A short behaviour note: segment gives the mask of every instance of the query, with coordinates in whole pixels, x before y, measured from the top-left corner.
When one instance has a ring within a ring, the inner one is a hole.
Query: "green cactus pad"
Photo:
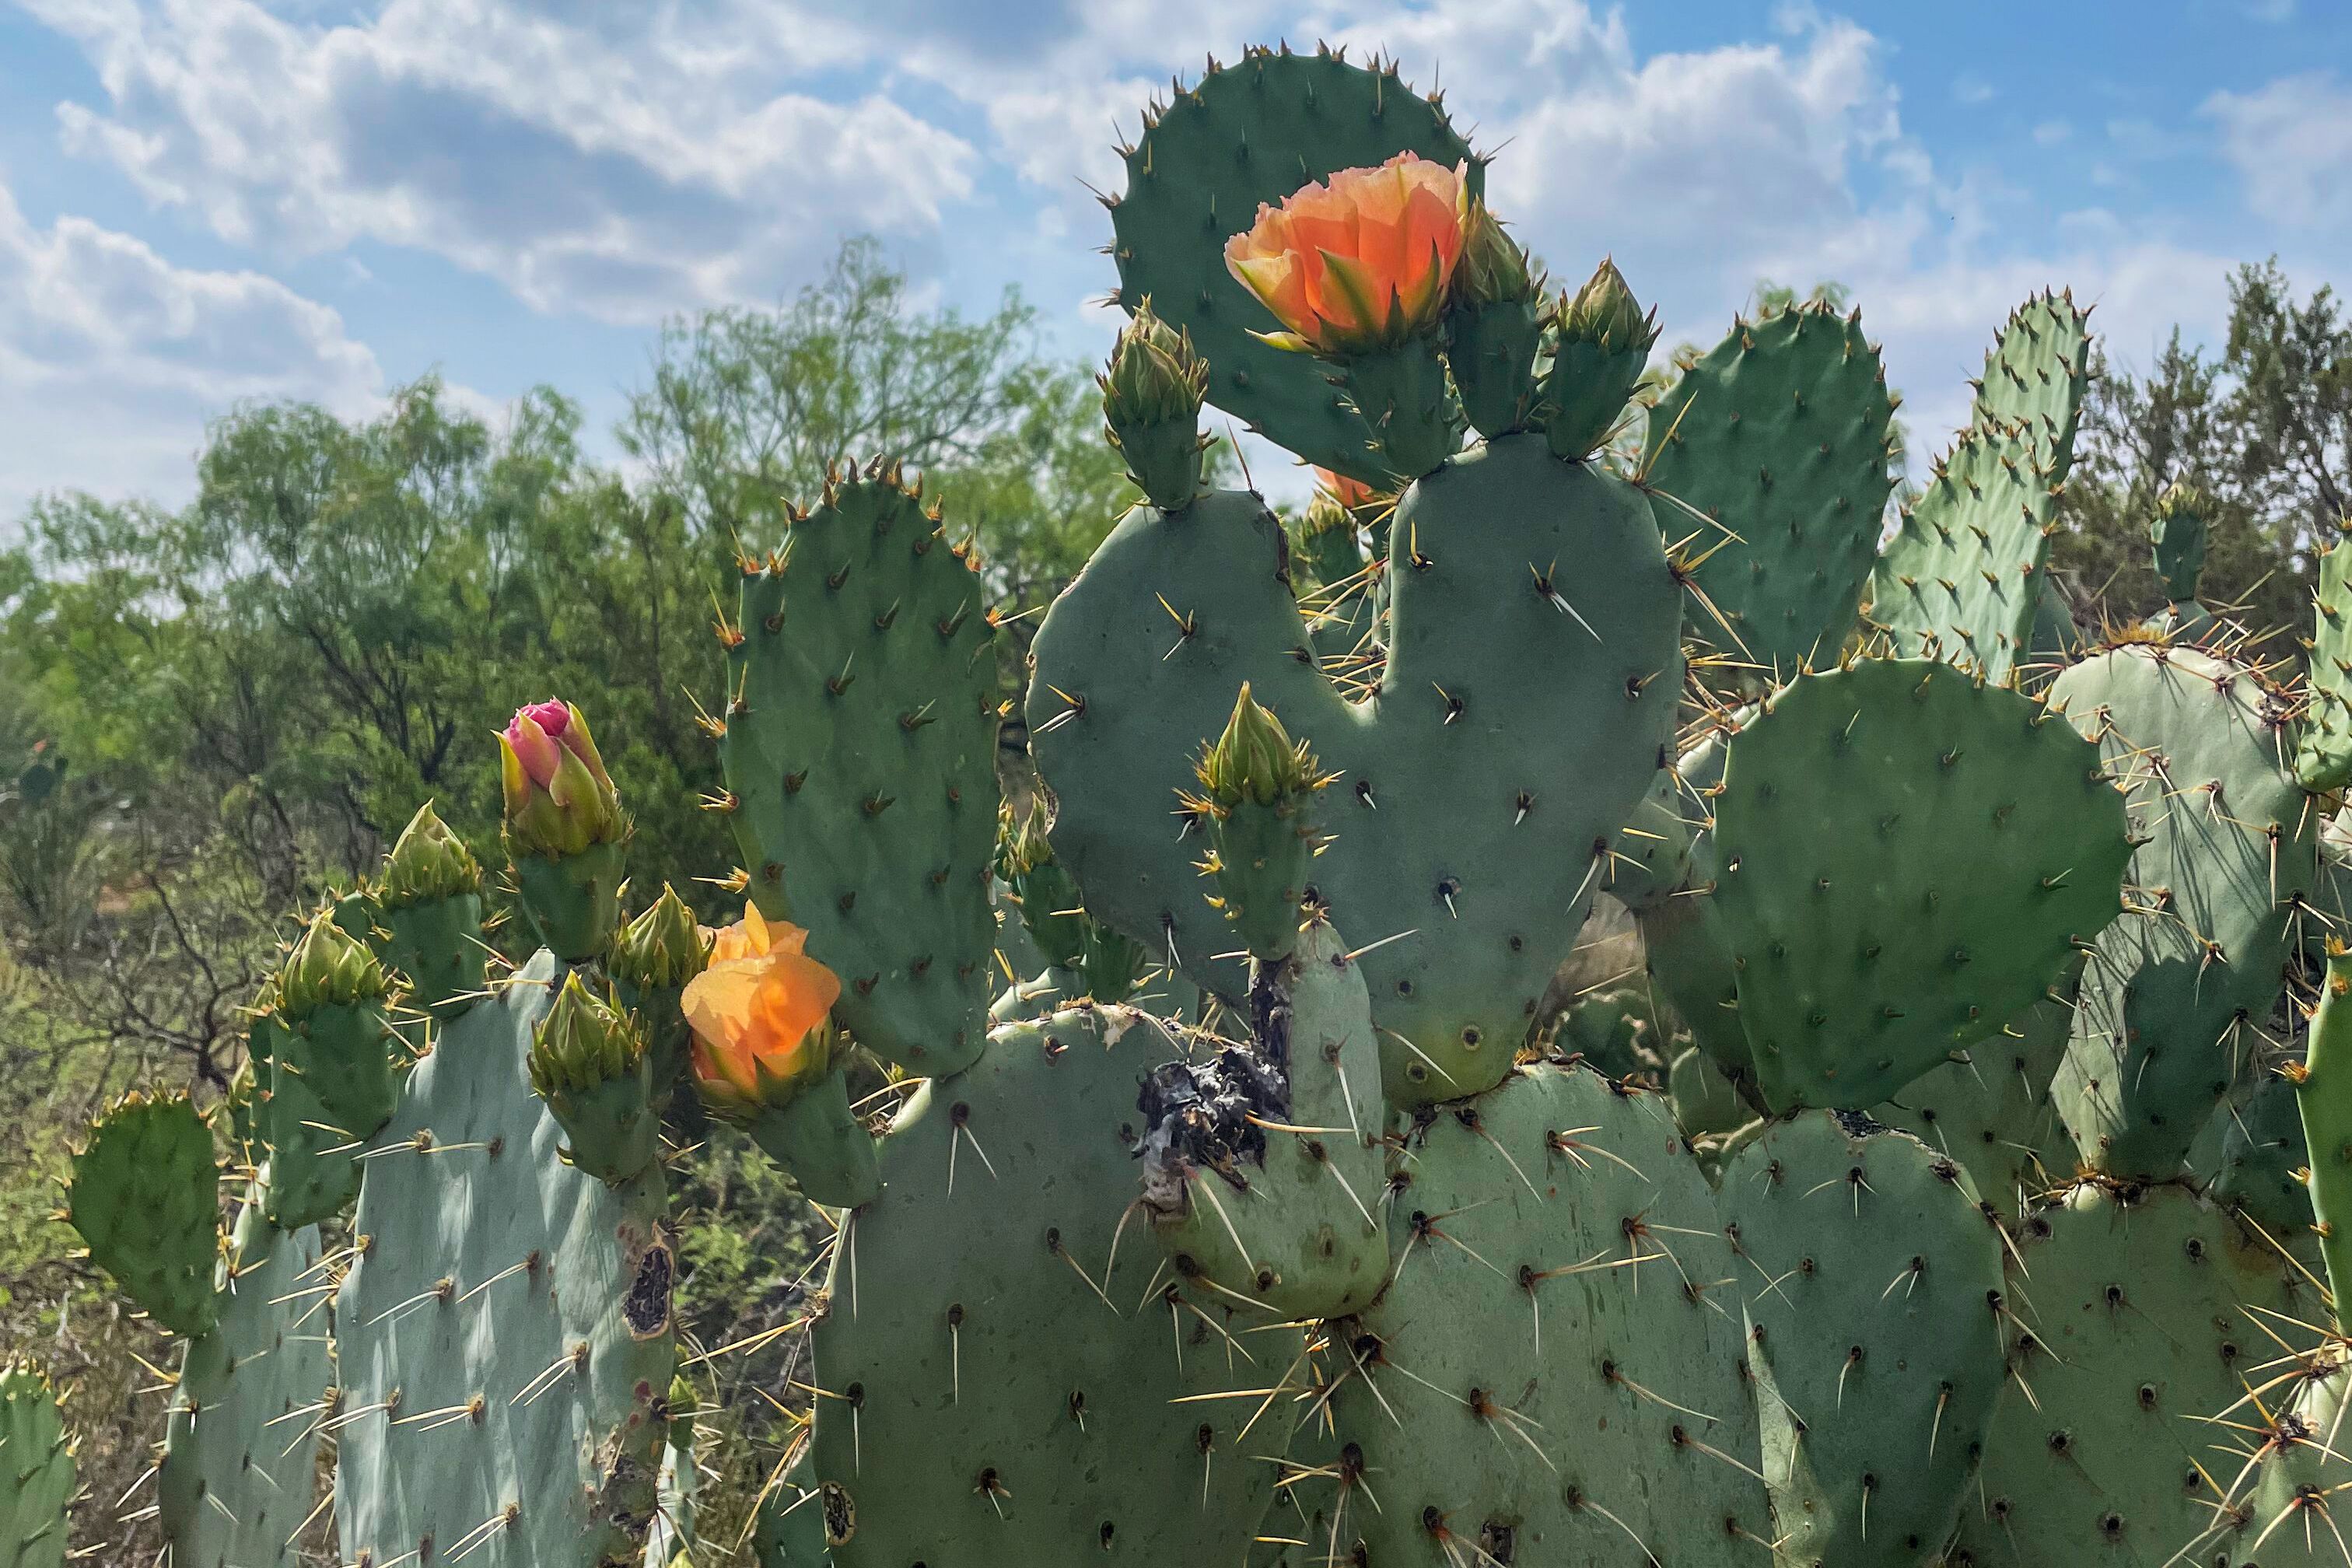
[[[2205,1195],[2252,1222],[2283,1247],[2315,1259],[2313,1201],[2301,1173],[2309,1162],[2294,1080],[2277,1071],[2263,1071],[2253,1083],[2241,1084],[2215,1112],[2221,1134],[2219,1155]]]
[[[1736,1087],[1704,1051],[1693,1046],[1678,1054],[1670,1065],[1667,1085],[1676,1121],[1687,1138],[1732,1132],[1754,1119],[1754,1113],[1738,1096]]]
[[[1756,1374],[1764,1458],[1781,1545],[1778,1560],[1794,1565],[1913,1565],[1948,1534],[2005,1380],[1999,1321],[1988,1300],[2002,1289],[2003,1246],[1994,1219],[1958,1165],[1909,1137],[1840,1113],[1810,1112],[1771,1127],[1726,1164],[1720,1184],[1720,1214],[1745,1265],[1749,1363]]]
[[[625,883],[623,842],[593,842],[578,852],[558,856],[520,852],[511,858],[510,873],[520,900],[541,942],[573,963],[601,959],[614,936],[620,918],[620,891]]]
[[[1378,695],[1353,705],[1315,668],[1285,570],[1280,525],[1254,495],[1218,493],[1171,517],[1139,508],[1121,521],[1039,630],[1027,710],[1033,752],[1058,800],[1054,847],[1085,889],[1088,910],[1230,999],[1246,984],[1195,872],[1206,829],[1170,826],[1202,743],[1222,732],[1242,680],[1338,778],[1318,805],[1317,827],[1333,840],[1313,864],[1315,889],[1338,926],[1371,948],[1363,960],[1391,1100],[1418,1102],[1465,1096],[1500,1079],[1607,871],[1607,847],[1653,778],[1671,736],[1680,678],[1680,601],[1646,497],[1593,467],[1560,464],[1537,437],[1520,435],[1475,449],[1406,491],[1393,523],[1393,640]]]
[[[67,1506],[76,1493],[77,1464],[47,1377],[28,1363],[0,1363],[0,1568],[62,1568],[70,1543]]]
[[[1316,1383],[1330,1394],[1295,1401],[1291,1488],[1310,1517],[1269,1532],[1306,1539],[1305,1559],[1437,1568],[1492,1560],[1580,1565],[1768,1561],[1772,1531],[1759,1473],[1757,1427],[1741,1372],[1739,1306],[1750,1285],[1722,1237],[1706,1182],[1685,1151],[1663,1097],[1613,1086],[1590,1070],[1541,1066],[1518,1070],[1496,1089],[1418,1122],[1400,1152],[1387,1212],[1397,1261],[1385,1294],[1362,1314],[1329,1325]]]
[[[1892,488],[1888,446],[1894,410],[1878,355],[1853,319],[1820,305],[1801,305],[1743,323],[1686,372],[1650,415],[1643,462],[1649,483],[1731,531],[1730,539],[1694,520],[1662,519],[1701,561],[1692,577],[1716,613],[1695,602],[1685,615],[1691,634],[1780,679],[1837,658],[1875,557],[1885,505]]]
[[[2352,576],[2352,550],[2344,547],[2345,535],[2352,531],[2352,518],[2339,525],[2338,538],[2324,545],[2315,609],[2315,629],[2308,659],[2307,709],[2296,749],[2295,770],[2306,789],[2340,790],[2352,781],[2352,594],[2347,591],[2347,576]]]
[[[2210,1543],[2222,1493],[2240,1463],[2211,1418],[2241,1400],[2247,1380],[2265,1381],[2276,1344],[2259,1324],[2264,1312],[2306,1319],[2318,1307],[2308,1286],[2298,1294],[2281,1258],[2185,1189],[2168,1184],[2117,1194],[2086,1184],[2021,1226],[2000,1310],[2011,1385],[1984,1444],[1978,1482],[1967,1492],[1951,1563],[1982,1568],[2042,1568],[2073,1563],[2160,1568],[2167,1563],[2235,1563],[2234,1553]],[[2174,1555],[2199,1540],[2210,1543],[2195,1556]]]
[[[420,808],[387,856],[384,869],[373,889],[375,946],[384,966],[406,978],[411,1004],[446,1020],[467,1008],[482,993],[488,951],[482,938],[481,867],[464,842],[442,822],[429,803]]]
[[[66,1216],[89,1248],[91,1258],[133,1301],[164,1329],[188,1338],[210,1331],[217,1319],[219,1300],[214,1277],[220,1248],[218,1173],[211,1131],[185,1095],[151,1096],[134,1093],[117,1101],[92,1126],[83,1148],[73,1155]]]
[[[291,1568],[305,1557],[294,1535],[299,1526],[312,1524],[320,1431],[331,1419],[329,1297],[335,1279],[320,1266],[320,1239],[315,1226],[283,1233],[265,1217],[262,1195],[269,1176],[266,1166],[245,1196],[218,1280],[222,1307],[214,1331],[189,1342],[171,1405],[158,1485],[159,1522],[174,1564],[185,1568]]]
[[[823,505],[795,517],[778,558],[741,584],[741,640],[729,650],[729,707],[720,754],[732,799],[730,822],[751,872],[750,892],[769,918],[789,917],[810,930],[807,952],[842,977],[838,1016],[864,1046],[920,1075],[956,1071],[982,1048],[992,991],[990,879],[998,807],[993,636],[981,577],[896,474],[877,465],[829,485]]]
[[[1213,69],[1147,119],[1143,132],[1126,154],[1128,189],[1110,203],[1121,304],[1133,313],[1147,297],[1164,321],[1186,331],[1210,368],[1207,400],[1312,463],[1371,482],[1384,478],[1370,431],[1329,381],[1330,367],[1308,355],[1274,349],[1251,334],[1277,331],[1280,323],[1225,268],[1226,239],[1252,226],[1260,204],[1279,205],[1300,188],[1341,170],[1375,166],[1405,151],[1447,166],[1477,160],[1436,103],[1412,91],[1390,64],[1359,67],[1328,52],[1295,56],[1286,48],[1250,49],[1236,67]]]
[[[284,1232],[326,1221],[347,1208],[358,1195],[361,1170],[354,1159],[358,1141],[336,1126],[331,1113],[321,1104],[302,1074],[278,1071],[277,1058],[288,1046],[291,1031],[273,1010],[255,1017],[247,1038],[252,1059],[260,1064],[256,1082],[266,1087],[257,1099],[253,1119],[257,1138],[268,1150],[274,1175],[263,1199],[269,1222]]]
[[[1256,1304],[1278,1318],[1326,1317],[1359,1310],[1378,1292],[1389,1271],[1389,1237],[1374,1211],[1384,1189],[1379,1052],[1362,979],[1337,932],[1319,920],[1295,935],[1288,958],[1258,964],[1247,1016],[1255,1022],[1248,1046],[1227,1046],[1207,1065],[1176,1062],[1154,1069],[1142,1090],[1144,1208],[1155,1236],[1184,1278],[1213,1285],[1218,1302]]]
[[[1244,1438],[1262,1391],[1298,1361],[1303,1341],[1295,1327],[1251,1332],[1249,1321],[1188,1300],[1133,1207],[1137,1079],[1181,1048],[1156,1021],[1127,1008],[1084,1006],[1000,1030],[972,1068],[919,1088],[884,1145],[883,1195],[851,1218],[836,1250],[814,1342],[818,1394],[813,1480],[822,1496],[793,1517],[820,1509],[838,1568],[905,1568],[917,1562],[975,1568],[1063,1563],[1240,1563],[1273,1491],[1276,1468],[1257,1457],[1280,1446],[1274,1411]]]
[[[2245,1568],[2339,1564],[2352,1550],[2352,1504],[2344,1494],[2352,1471],[2342,1444],[2347,1426],[2347,1394],[2352,1387],[2344,1345],[2338,1341],[2299,1356],[2287,1377],[2273,1373],[2262,1380],[2273,1385],[2255,1397],[2242,1397],[2218,1417],[2240,1434],[2250,1460],[2230,1479],[2230,1506],[2183,1548],[2184,1562],[2229,1563],[2234,1552]]]
[[[2033,1004],[1959,1059],[1936,1067],[1903,1089],[1895,1099],[1868,1109],[1871,1118],[1912,1134],[1964,1168],[1979,1194],[2006,1216],[2017,1216],[2032,1199],[2073,1179],[2076,1155],[2057,1114],[2050,1086],[2066,1049],[2073,1016],[2071,1003],[2047,997]],[[2072,996],[2072,975],[2053,990],[2057,997]]]
[[[824,1495],[814,1486],[807,1446],[802,1448],[798,1458],[762,1492],[755,1518],[752,1539],[753,1552],[760,1568],[829,1568]]]
[[[2043,992],[2116,913],[2126,846],[2123,802],[2092,746],[2039,701],[1928,660],[1873,660],[1797,679],[1732,740],[1714,831],[1723,872],[1715,898],[1736,967],[1739,1013],[1766,1100],[1776,1106],[1870,1106],[1990,1035]]]
[[[2131,909],[2099,936],[2083,979],[2073,1038],[2054,1087],[2062,1117],[2084,1163],[2113,1176],[2169,1179],[2257,1040],[2239,1021],[2266,1019],[2281,989],[2292,910],[2316,877],[2315,814],[2286,765],[2286,704],[2245,668],[2200,650],[2129,643],[2070,668],[2049,694],[2126,780],[2136,848],[2126,879]]]
[[[2032,644],[2059,491],[2071,467],[2079,407],[2087,384],[2088,318],[2067,300],[2044,295],[2013,314],[1993,349],[1965,431],[1880,557],[1873,576],[1871,617],[1895,634],[1899,650],[1968,663],[1993,680],[2005,680]]]
[[[448,1028],[406,1081],[397,1112],[371,1149],[353,1231],[369,1238],[338,1294],[339,1453],[336,1517],[344,1558],[391,1563],[415,1553],[480,1565],[635,1563],[650,1524],[676,1354],[669,1315],[674,1255],[666,1230],[658,1165],[616,1188],[574,1168],[562,1158],[563,1131],[530,1088],[525,1059],[563,973],[544,952]]]

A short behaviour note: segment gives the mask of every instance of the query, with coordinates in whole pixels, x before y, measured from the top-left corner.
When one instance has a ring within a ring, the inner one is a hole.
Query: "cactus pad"
[[[0,1363],[0,1568],[62,1568],[70,1543],[67,1510],[76,1489],[77,1462],[59,1415],[56,1397],[47,1377],[30,1364]]]
[[[1725,1228],[1747,1265],[1748,1359],[1756,1375],[1765,1463],[1786,1563],[1914,1565],[1948,1534],[2005,1380],[1999,1322],[1987,1300],[2001,1289],[2003,1252],[1997,1227],[1961,1168],[1909,1137],[1840,1113],[1810,1112],[1771,1127],[1726,1164],[1719,1187]]]
[[[2296,751],[2296,771],[2305,787],[2314,790],[2340,789],[2352,781],[2352,592],[2347,592],[2347,578],[2352,578],[2352,552],[2344,542],[2352,531],[2352,517],[2339,523],[2336,537],[2323,547],[2315,610],[2315,630],[2308,660],[2308,707]]]
[[[562,1161],[563,1132],[529,1086],[525,1058],[564,973],[544,952],[448,1028],[407,1079],[397,1111],[369,1151],[354,1231],[368,1239],[338,1296],[337,1331],[341,1394],[337,1519],[344,1555],[389,1564],[411,1555],[503,1568],[524,1564],[635,1564],[651,1521],[675,1358],[668,1302],[674,1255],[664,1227],[659,1167],[612,1188]]]
[[[175,1568],[289,1568],[303,1558],[294,1540],[298,1528],[312,1523],[320,1429],[331,1419],[325,1402],[334,1377],[327,1300],[334,1281],[320,1267],[320,1240],[315,1226],[282,1233],[264,1215],[266,1168],[244,1199],[220,1276],[221,1310],[214,1331],[189,1342],[171,1407],[158,1485],[159,1519]]]
[[[1342,170],[1375,166],[1405,151],[1450,167],[1476,157],[1435,101],[1414,93],[1391,65],[1357,66],[1334,54],[1294,55],[1253,47],[1236,67],[1213,69],[1151,116],[1126,157],[1128,189],[1111,206],[1121,302],[1132,314],[1147,298],[1163,321],[1188,332],[1209,368],[1207,399],[1310,462],[1369,481],[1383,479],[1368,427],[1328,380],[1330,369],[1308,355],[1279,351],[1251,335],[1278,326],[1272,315],[1226,270],[1225,240],[1253,226],[1260,204],[1278,205],[1304,186]]]
[[[2067,997],[2074,990],[2071,977],[1957,1060],[1936,1067],[1906,1087],[1891,1100],[1869,1109],[1870,1117],[1912,1135],[1964,1168],[1980,1196],[2006,1215],[2016,1216],[2033,1197],[2059,1185],[2074,1173],[2075,1153],[2056,1112],[2050,1087],[2067,1047],[2074,1013]]]
[[[906,1568],[909,1564],[1239,1563],[1277,1478],[1259,1457],[1279,1443],[1275,1411],[1242,1437],[1261,1401],[1236,1393],[1270,1386],[1301,1354],[1296,1328],[1254,1332],[1214,1300],[1188,1299],[1133,1207],[1137,1079],[1181,1050],[1157,1022],[1127,1008],[1085,1005],[999,1030],[973,1067],[918,1089],[883,1146],[883,1194],[847,1218],[814,1336],[817,1406],[814,1468],[822,1515],[838,1568]]]
[[[1286,572],[1280,525],[1254,495],[1213,494],[1177,515],[1130,511],[1055,606],[1038,636],[1028,710],[1033,752],[1059,800],[1053,846],[1085,891],[1088,911],[1180,962],[1204,986],[1238,999],[1244,982],[1237,965],[1214,960],[1231,945],[1194,870],[1206,829],[1169,830],[1201,744],[1222,732],[1242,680],[1338,778],[1318,805],[1317,827],[1333,840],[1314,863],[1315,889],[1339,927],[1371,949],[1363,960],[1391,1100],[1423,1102],[1471,1093],[1501,1079],[1604,875],[1608,844],[1651,782],[1671,735],[1680,677],[1680,601],[1646,497],[1594,468],[1559,463],[1538,437],[1521,435],[1473,450],[1408,489],[1392,523],[1392,644],[1378,692],[1354,703],[1316,670]]]
[[[2011,1388],[1997,1410],[1978,1479],[1963,1504],[1954,1563],[1982,1568],[2041,1568],[2072,1562],[2145,1565],[2236,1560],[2212,1542],[2230,1517],[2216,1511],[2238,1464],[2211,1417],[2239,1402],[2247,1379],[2263,1380],[2276,1347],[2260,1324],[2263,1311],[2304,1318],[2317,1308],[2307,1288],[2299,1301],[2280,1258],[2183,1188],[2167,1184],[2120,1194],[2086,1184],[2021,1226],[2000,1310]],[[2203,1550],[2175,1558],[2196,1541]]]
[[[152,1097],[135,1093],[118,1100],[92,1125],[83,1148],[73,1155],[66,1216],[89,1247],[92,1258],[159,1326],[189,1338],[210,1331],[217,1319],[219,1300],[214,1275],[220,1250],[218,1173],[211,1131],[185,1095]]]
[[[794,516],[782,550],[742,583],[740,623],[729,653],[729,703],[721,745],[733,828],[751,872],[750,893],[770,918],[789,916],[810,931],[808,952],[841,975],[840,1017],[865,1046],[919,1074],[950,1072],[971,1061],[983,1042],[994,931],[989,888],[998,809],[993,636],[981,577],[896,473],[877,464],[829,484],[822,505]]]
[[[1330,1393],[1295,1404],[1294,1486],[1310,1518],[1277,1533],[1306,1536],[1305,1561],[1425,1565],[1506,1561],[1585,1565],[1763,1560],[1770,1539],[1753,1414],[1740,1372],[1740,1269],[1717,1228],[1713,1199],[1676,1132],[1664,1098],[1612,1085],[1589,1070],[1542,1065],[1518,1070],[1493,1091],[1429,1114],[1405,1141],[1387,1203],[1396,1263],[1386,1293],[1362,1314],[1331,1324],[1316,1381]],[[1299,1475],[1307,1438],[1333,1460]]]
[[[1797,679],[1733,739],[1716,817],[1715,849],[1724,869],[1715,898],[1737,967],[1739,1011],[1765,1098],[1775,1105],[1869,1106],[1989,1036],[2041,994],[2115,913],[2126,856],[2123,800],[2100,765],[2098,751],[2036,700],[1927,660],[1874,660]]]
[[[2293,907],[2316,877],[2316,824],[2306,797],[2286,767],[2285,704],[2249,669],[2200,650],[2129,643],[2070,668],[2052,687],[2051,697],[2128,781],[2133,833],[2144,837],[2130,859],[2128,910],[2100,936],[2084,977],[2072,1042],[2054,1085],[2062,1117],[2084,1162],[2114,1176],[2169,1179],[2259,1039],[2241,1021],[2266,1019],[2281,986]]]
[[[1893,407],[1877,352],[1864,339],[1857,321],[1807,304],[1744,322],[1686,372],[1650,415],[1644,462],[1649,483],[1731,531],[1731,539],[1695,521],[1661,514],[1675,535],[1695,534],[1689,552],[1704,558],[1692,575],[1716,614],[1695,603],[1686,617],[1693,635],[1784,679],[1804,666],[1835,660],[1875,557],[1885,504],[1892,488],[1888,449]]]

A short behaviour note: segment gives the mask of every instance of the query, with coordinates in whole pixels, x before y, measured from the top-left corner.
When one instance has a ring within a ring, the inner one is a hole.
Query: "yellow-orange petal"
[[[1276,256],[1246,258],[1233,265],[1234,274],[1286,329],[1311,336],[1318,320],[1307,295],[1304,274],[1296,257],[1285,254]]]

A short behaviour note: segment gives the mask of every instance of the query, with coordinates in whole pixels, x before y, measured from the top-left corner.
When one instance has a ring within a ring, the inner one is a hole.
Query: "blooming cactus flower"
[[[1463,245],[1465,165],[1445,167],[1404,152],[1377,168],[1342,171],[1297,192],[1278,207],[1262,205],[1252,227],[1227,241],[1226,267],[1281,322],[1286,332],[1267,335],[1270,342],[1322,353],[1353,353],[1385,347],[1435,329]]]
[[[512,847],[525,853],[553,857],[578,855],[593,845],[615,842],[625,827],[614,790],[581,710],[559,700],[520,708],[499,736],[505,820]]]
[[[1362,481],[1318,467],[1314,469],[1318,487],[1351,511],[1383,499],[1382,492]]]
[[[829,1069],[832,1042],[824,1024],[841,990],[840,981],[830,969],[803,952],[807,931],[784,921],[766,921],[755,907],[747,905],[742,921],[713,933],[710,964],[686,984],[679,1002],[694,1037],[691,1050],[692,1069],[707,1105],[716,1113],[747,1116],[786,1103]]]

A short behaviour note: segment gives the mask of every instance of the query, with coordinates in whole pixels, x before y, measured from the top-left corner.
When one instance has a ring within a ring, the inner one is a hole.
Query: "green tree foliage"
[[[2152,568],[2146,531],[2158,496],[2172,482],[2192,483],[2205,493],[2210,509],[2203,598],[2215,608],[2228,607],[2254,630],[2299,634],[2308,616],[2313,543],[2352,507],[2352,326],[2325,286],[2301,302],[2274,261],[2242,267],[2231,283],[2231,312],[2226,344],[2218,354],[2185,342],[2176,329],[2145,374],[2136,374],[2107,359],[2098,363],[2053,558],[2092,598],[2084,614],[2125,625],[2160,609],[2165,598]],[[2292,651],[2292,642],[2275,638],[2262,647],[2273,656]]]

